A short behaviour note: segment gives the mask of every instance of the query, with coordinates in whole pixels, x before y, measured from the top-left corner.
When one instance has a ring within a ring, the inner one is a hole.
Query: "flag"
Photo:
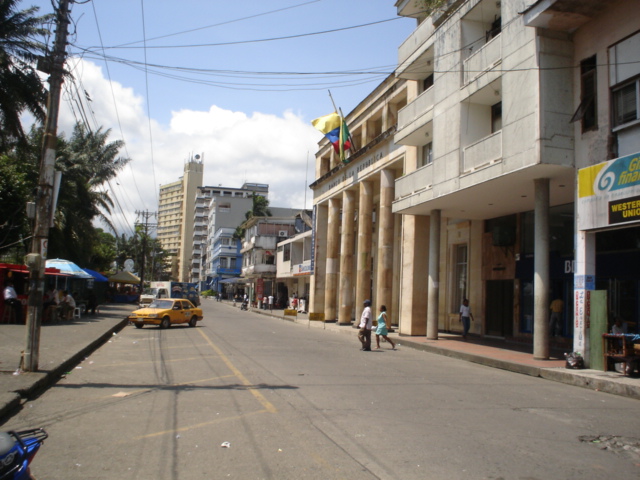
[[[350,150],[351,146],[350,135],[345,120],[336,112],[316,119],[311,122],[313,126],[324,134],[327,139],[331,142],[336,152],[344,163],[346,157],[346,150]]]

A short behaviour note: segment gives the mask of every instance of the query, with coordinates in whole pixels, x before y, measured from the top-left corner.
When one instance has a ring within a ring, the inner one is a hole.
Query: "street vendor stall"
[[[130,272],[122,271],[108,278],[109,283],[120,284],[120,287],[116,288],[112,293],[112,300],[117,303],[134,303],[138,301],[139,297],[140,278]],[[133,285],[133,287],[128,287],[128,285]]]

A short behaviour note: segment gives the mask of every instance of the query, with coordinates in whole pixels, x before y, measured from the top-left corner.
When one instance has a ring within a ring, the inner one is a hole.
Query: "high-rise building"
[[[191,241],[183,241],[193,237],[194,224],[191,220],[191,213],[195,209],[197,187],[202,184],[203,174],[203,167],[201,155],[195,155],[186,162],[184,168],[184,175],[178,181],[160,186],[159,199],[157,237],[160,241],[163,249],[169,254],[173,256],[172,267],[172,279],[178,281],[188,281],[189,271],[192,254],[193,245]]]
[[[203,282],[202,289],[217,289],[217,282],[230,273],[225,271],[224,276],[218,267],[221,262],[233,263],[231,258],[220,259],[221,250],[215,246],[214,239],[221,228],[234,229],[246,219],[245,213],[253,208],[253,194],[267,198],[269,186],[265,184],[245,183],[240,188],[203,186],[197,188],[197,192],[193,217],[194,222],[190,278],[190,282]]]

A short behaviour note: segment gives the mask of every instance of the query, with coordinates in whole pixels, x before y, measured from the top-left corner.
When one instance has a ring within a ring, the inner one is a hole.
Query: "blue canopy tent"
[[[93,291],[96,300],[96,304],[99,305],[105,303],[107,298],[108,278],[98,272],[85,268],[84,271],[89,274],[94,278],[93,287]]]
[[[54,268],[59,270],[62,275],[55,277],[55,285],[49,285],[57,289],[63,289],[71,292],[75,299],[77,304],[86,303],[87,292],[93,285],[94,277],[86,272],[75,263],[64,259],[51,259],[46,261],[46,268]],[[64,279],[64,285],[60,286],[58,281]]]

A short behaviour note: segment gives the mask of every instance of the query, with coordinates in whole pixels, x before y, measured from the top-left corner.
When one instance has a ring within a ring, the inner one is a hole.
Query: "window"
[[[491,25],[490,29],[486,33],[486,42],[488,42],[499,35],[501,32],[501,17],[497,17]]]
[[[502,129],[502,106],[501,101],[491,106],[491,127],[492,125],[491,133],[494,133]]]
[[[580,120],[582,121],[582,132],[597,128],[597,112],[596,77],[597,71],[596,56],[581,61],[581,102],[577,110],[571,120],[573,122]]]
[[[468,293],[467,288],[468,283],[467,278],[467,252],[468,248],[466,244],[454,246],[454,263],[455,267],[454,276],[454,283],[452,299],[452,312],[456,313],[459,312],[459,307],[467,296]]]
[[[220,267],[223,268],[228,268],[229,263],[228,262],[228,258],[226,257],[220,257]]]
[[[283,261],[290,261],[291,259],[291,244],[285,244],[283,250]]]
[[[423,80],[422,86],[422,90],[423,92],[427,90],[433,86],[434,84],[434,74],[432,73]]]
[[[639,119],[639,102],[640,96],[639,94],[640,80],[635,80],[635,81],[618,89],[613,92],[614,126],[619,126]]]
[[[433,151],[432,142],[428,143],[422,147],[422,151],[421,164],[418,166],[423,166],[431,164],[433,161]]]

